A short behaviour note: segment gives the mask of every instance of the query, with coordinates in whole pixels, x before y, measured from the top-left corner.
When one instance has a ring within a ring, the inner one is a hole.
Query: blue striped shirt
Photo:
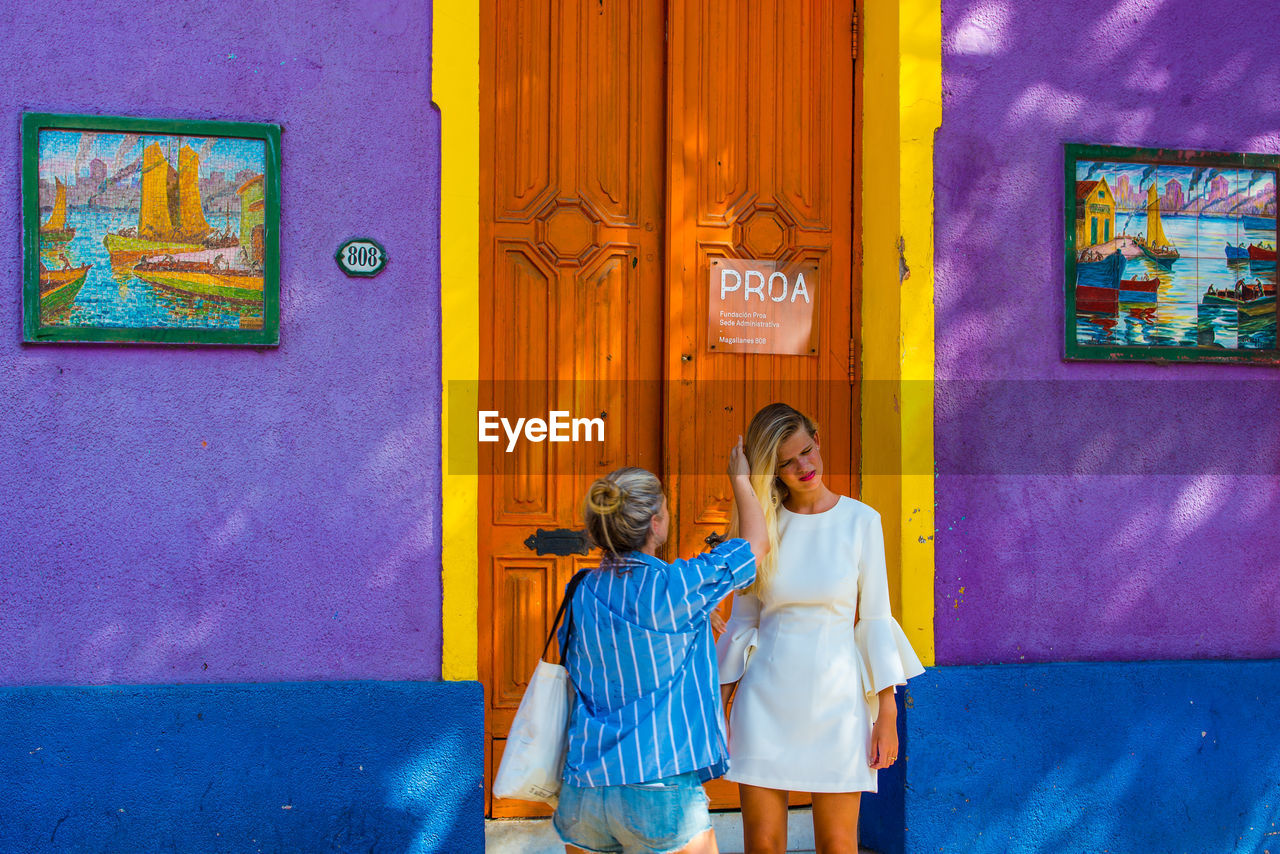
[[[669,563],[637,552],[627,554],[610,568],[592,571],[581,581],[572,603],[573,639],[564,660],[575,689],[570,714],[568,749],[563,778],[569,784],[584,787],[639,783],[694,771],[705,781],[723,775],[729,766],[714,647],[709,620],[710,613],[729,592],[749,585],[755,578],[755,559],[747,541],[734,538],[695,558]],[[565,648],[566,626],[559,630],[561,649]]]

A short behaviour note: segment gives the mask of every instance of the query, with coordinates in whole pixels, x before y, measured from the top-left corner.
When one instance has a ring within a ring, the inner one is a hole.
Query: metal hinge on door
[[[852,14],[851,19],[851,57],[856,60],[858,56],[859,26],[859,19],[857,10],[855,9]]]
[[[850,338],[849,343],[847,365],[847,374],[850,385],[856,383],[858,378],[859,360],[859,354],[858,343],[856,339]]]

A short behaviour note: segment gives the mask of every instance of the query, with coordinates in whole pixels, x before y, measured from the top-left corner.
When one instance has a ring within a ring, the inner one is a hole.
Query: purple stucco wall
[[[0,337],[0,482],[4,494],[0,525],[0,684],[189,682],[438,678],[440,670],[438,495],[438,120],[429,102],[430,4],[366,0],[324,3],[200,2],[149,4],[108,0],[61,5],[14,0],[0,14],[5,44],[0,60],[5,132],[0,134],[1,269],[9,271],[0,306],[8,335]],[[282,125],[281,346],[264,350],[20,344],[20,114],[25,111],[274,122]],[[389,266],[377,279],[347,279],[333,262],[338,244],[352,236],[373,236],[388,249]]]
[[[1274,50],[1280,7],[1241,0],[1205,4],[1194,0],[1073,0],[1056,4],[1023,0],[943,0],[943,120],[936,147],[937,487],[936,641],[939,664],[1045,661],[1280,657],[1280,382],[1280,367],[1063,362],[1063,142],[1280,153],[1280,55]]]

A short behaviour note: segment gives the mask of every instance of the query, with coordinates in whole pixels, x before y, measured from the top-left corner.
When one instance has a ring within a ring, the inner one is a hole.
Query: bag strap
[[[541,655],[541,659],[545,660],[551,644],[555,638],[562,618],[568,613],[568,632],[566,636],[566,648],[571,637],[572,625],[571,602],[578,586],[591,569],[583,569],[574,575],[570,580],[566,588],[565,594],[557,613]],[[564,659],[564,650],[561,650],[560,660],[563,665]]]

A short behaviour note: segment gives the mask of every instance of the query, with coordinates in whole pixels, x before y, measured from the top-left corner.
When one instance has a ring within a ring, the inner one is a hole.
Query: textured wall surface
[[[933,668],[910,683],[912,741],[908,759],[911,784],[906,791],[906,851],[975,854],[1022,854],[1026,852],[1110,852],[1114,854],[1274,853],[1280,845],[1280,749],[1273,734],[1280,711],[1280,661],[1199,662],[1093,663]]]
[[[482,745],[474,735],[484,727],[479,683],[331,683],[313,684],[1,688],[0,697],[0,850],[11,852],[126,851],[229,852],[478,852],[483,850]]]
[[[1280,369],[1269,367],[1075,363],[1063,362],[1063,142],[1280,153],[1280,61],[1271,36],[1280,28],[1280,6],[1233,0],[1208,5],[1192,0],[1077,0],[1055,4],[1022,0],[949,0],[943,3],[943,120],[936,147],[937,367],[936,647],[938,664],[1127,659],[1260,658],[1280,656],[1280,524]]]
[[[430,5],[372,0],[309,3],[227,0],[158,4],[97,0],[58,5],[16,0],[1,10],[0,100],[5,106],[0,156],[0,215],[10,239],[0,241],[0,264],[11,286],[0,290],[0,395],[6,410],[0,421],[0,603],[0,684],[89,684],[349,679],[429,679],[439,677],[438,408],[438,121],[429,103]],[[20,345],[19,116],[25,111],[260,121],[282,124],[281,346],[276,350]],[[388,268],[376,279],[347,279],[332,259],[340,242],[357,234],[377,238],[389,252]]]

